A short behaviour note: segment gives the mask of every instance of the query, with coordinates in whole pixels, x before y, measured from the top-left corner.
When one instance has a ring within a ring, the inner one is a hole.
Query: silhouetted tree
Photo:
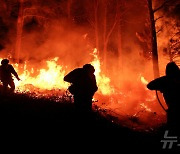
[[[179,3],[173,3],[173,5],[168,6],[166,9],[167,12],[165,16],[166,18],[163,20],[162,21],[163,25],[165,25],[163,29],[166,34],[166,37],[168,41],[167,44],[167,46],[164,46],[164,50],[163,48],[164,54],[168,55],[169,61],[173,61],[177,63],[175,64],[180,64],[180,19],[180,11],[178,14],[177,10],[179,10],[180,4],[180,0]]]
[[[158,8],[153,10],[152,1],[153,0],[147,0],[148,7],[149,11],[149,17],[151,33],[151,42],[152,56],[153,64],[154,78],[160,77],[159,76],[159,71],[158,60],[158,56],[157,41],[156,31],[155,22],[154,13],[160,9],[165,3],[164,3]]]
[[[74,0],[67,0],[67,12],[68,20],[71,21],[72,19],[71,8],[73,1]]]
[[[98,11],[100,6],[99,1],[100,0],[94,0],[90,1],[86,1],[85,5],[87,6],[85,7],[88,15],[88,21],[92,29],[93,30],[95,43],[94,43],[95,45],[94,46],[97,50],[97,51],[101,50],[99,48],[99,11]]]
[[[47,21],[48,16],[49,14],[53,14],[55,12],[51,12],[51,10],[47,8],[41,7],[41,6],[38,2],[34,1],[32,1],[30,6],[26,6],[24,0],[19,0],[18,3],[19,4],[18,11],[17,21],[16,32],[17,30],[16,40],[15,49],[13,57],[18,64],[19,62],[19,61],[21,50],[22,39],[23,31],[24,24],[26,20],[43,20]],[[42,22],[45,24],[48,22]],[[44,27],[46,27],[45,25]]]
[[[23,7],[24,0],[19,0],[19,9],[17,21],[17,34],[15,48],[14,57],[18,64],[19,62],[19,56],[21,49],[22,34],[23,28],[23,10],[24,12]]]

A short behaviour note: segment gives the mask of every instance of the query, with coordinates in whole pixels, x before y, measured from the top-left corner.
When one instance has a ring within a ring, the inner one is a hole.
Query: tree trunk
[[[107,66],[107,37],[106,39],[107,35],[106,37],[107,33],[107,5],[106,0],[104,0],[104,12],[103,27],[103,56],[104,68],[106,72]]]
[[[71,10],[72,0],[68,0],[67,5],[67,10],[68,20],[71,21]]]
[[[117,26],[117,33],[118,37],[117,35],[118,47],[118,67],[120,72],[122,73],[123,69],[122,71],[122,58],[123,60],[122,55],[122,35],[121,26],[121,22],[120,17],[121,19],[121,13],[120,6],[121,4],[120,3],[122,2],[118,1],[117,4],[118,2],[117,6],[118,4],[117,9],[117,21],[118,19]]]
[[[16,41],[15,50],[14,57],[13,57],[17,63],[19,63],[19,59],[21,48],[22,37],[23,25],[23,1],[25,0],[19,0],[19,9],[17,23],[17,32]]]
[[[151,33],[151,37],[152,53],[153,69],[154,74],[154,78],[156,78],[160,76],[159,71],[158,60],[158,56],[157,41],[156,30],[155,26],[154,13],[152,6],[152,0],[147,0],[148,5],[150,22]]]
[[[95,46],[97,49],[98,52],[99,50],[99,41],[98,28],[98,0],[94,0],[94,13],[95,27]]]
[[[121,72],[123,71],[123,63],[122,50],[122,34],[120,33],[122,33],[121,29],[121,25],[119,23],[118,25],[118,67]]]

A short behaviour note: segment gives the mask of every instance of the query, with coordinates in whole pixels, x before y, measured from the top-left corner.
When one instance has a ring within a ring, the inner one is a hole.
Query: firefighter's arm
[[[13,67],[12,65],[11,68],[11,73],[18,79],[16,80],[20,80],[20,79],[17,73]]]
[[[161,78],[158,78],[154,80],[153,80],[147,84],[147,88],[151,90],[158,90],[162,91],[164,89],[165,83],[165,78],[163,77],[159,77]]]

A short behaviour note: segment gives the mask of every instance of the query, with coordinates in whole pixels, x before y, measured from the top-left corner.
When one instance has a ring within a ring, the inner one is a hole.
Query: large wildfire
[[[135,81],[136,83],[129,82],[125,84],[125,87],[118,88],[111,83],[111,79],[101,72],[101,63],[98,57],[97,53],[97,49],[94,49],[91,54],[94,60],[90,62],[95,68],[95,74],[98,86],[98,90],[93,98],[95,109],[103,114],[110,115],[118,118],[118,122],[122,123],[122,124],[131,128],[147,130],[151,130],[155,127],[159,126],[166,121],[165,113],[160,106],[157,101],[156,96],[154,92],[150,91],[146,88],[148,82],[140,73]],[[21,81],[14,80],[16,85],[16,93],[32,93],[37,96],[35,97],[48,96],[50,92],[52,96],[57,94],[60,100],[67,91],[69,84],[63,80],[64,77],[67,72],[66,67],[62,66],[57,63],[59,57],[55,57],[55,58],[45,61],[45,65],[44,68],[34,68],[28,67],[29,64],[27,60],[22,66],[17,64],[12,64],[15,68],[20,77]],[[39,72],[34,76],[34,72]],[[151,119],[151,122],[148,121]],[[114,122],[114,120],[111,121]]]
[[[154,20],[150,20],[150,11],[148,5],[149,0],[140,1],[138,0],[125,1],[121,0],[69,0],[64,1],[50,0],[41,1],[33,0],[17,0],[5,1],[1,0],[0,5],[0,61],[4,58],[8,58],[20,77],[20,81],[14,80],[16,87],[15,93],[24,93],[38,97],[55,97],[58,103],[63,97],[72,98],[72,95],[68,91],[69,84],[63,80],[65,75],[77,67],[81,67],[86,63],[91,63],[95,68],[95,73],[98,89],[93,98],[93,109],[110,119],[113,122],[117,122],[131,128],[145,130],[151,130],[165,123],[166,123],[166,113],[162,108],[158,100],[167,108],[161,93],[156,93],[147,89],[146,85],[154,78],[153,74],[152,53],[152,26],[149,21],[155,21],[157,36],[158,54],[159,62],[160,76],[164,75],[165,66],[170,61],[174,61],[179,64],[180,54],[179,37],[180,39],[179,8],[180,5],[178,1],[169,1],[170,5],[163,4],[164,0],[154,1],[152,0],[154,9],[162,5],[154,15]]]

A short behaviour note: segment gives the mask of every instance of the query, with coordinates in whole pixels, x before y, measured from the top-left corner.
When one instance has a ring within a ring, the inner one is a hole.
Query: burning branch
[[[156,31],[157,34],[161,31],[163,30],[162,26],[158,31]]]
[[[161,16],[157,18],[156,17],[155,22],[160,19],[164,17],[162,16]]]
[[[165,0],[165,2],[161,4],[158,8],[154,9],[153,12],[154,13],[161,9],[169,2],[171,1],[169,0]]]

